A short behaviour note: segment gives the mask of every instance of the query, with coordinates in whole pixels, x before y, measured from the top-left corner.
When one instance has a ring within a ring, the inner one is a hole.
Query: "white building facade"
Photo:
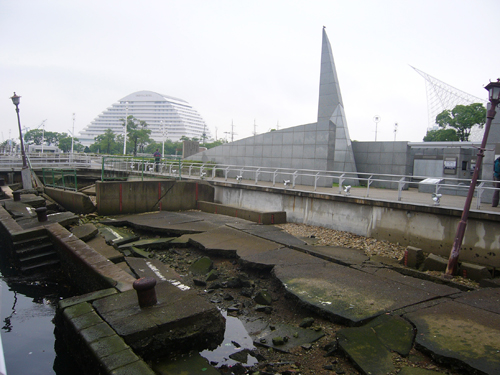
[[[111,129],[116,135],[124,135],[124,120],[128,115],[146,122],[151,133],[150,137],[158,143],[168,139],[174,142],[178,141],[183,136],[190,138],[196,137],[201,140],[211,138],[208,128],[202,118],[194,108],[185,100],[164,95],[149,91],[139,91],[122,98],[104,111],[80,132],[78,136],[79,141],[85,146],[89,146],[95,142],[95,137],[104,133],[107,129]]]

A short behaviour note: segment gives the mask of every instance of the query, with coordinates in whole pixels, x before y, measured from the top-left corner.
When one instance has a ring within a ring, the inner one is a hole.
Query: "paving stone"
[[[126,257],[126,262],[137,276],[138,278],[145,277],[150,277],[154,278],[159,282],[175,280],[179,281],[182,279],[177,272],[172,268],[164,264],[158,259],[149,259],[130,257]]]
[[[65,315],[66,319],[71,320],[77,317],[94,311],[92,307],[89,303],[85,302],[68,307],[63,312],[64,316]]]
[[[135,241],[139,239],[139,236],[135,235],[135,234],[120,228],[110,227],[100,227],[99,232],[105,239],[106,243],[111,244],[109,245],[119,246],[126,243]]]
[[[97,340],[100,340],[104,338],[109,337],[116,335],[116,332],[111,329],[108,324],[104,323],[101,319],[101,323],[91,326],[80,331],[81,336],[87,343],[91,343]]]
[[[118,263],[123,262],[124,256],[121,252],[117,250],[112,246],[107,244],[105,239],[102,235],[98,234],[93,238],[87,241],[87,245],[92,248],[97,252],[114,263]]]
[[[437,305],[415,311],[404,316],[416,326],[417,332],[415,343],[417,349],[430,353],[440,362],[462,368],[466,372],[477,372],[491,375],[500,373],[500,315],[453,301],[447,301]]]
[[[156,375],[155,373],[145,362],[141,361],[138,361],[131,363],[116,369],[111,372],[111,375],[139,375],[137,374],[144,375]]]
[[[76,331],[81,331],[81,330],[92,326],[97,324],[102,323],[102,319],[94,312],[96,311],[93,311],[86,314],[81,315],[72,319],[71,318],[71,323]]]
[[[67,307],[82,303],[83,302],[91,302],[97,299],[105,297],[112,294],[117,294],[117,290],[114,288],[110,288],[104,289],[98,291],[85,294],[78,296],[68,298],[61,300],[58,304],[58,308],[63,309]]]
[[[342,329],[337,332],[337,339],[339,347],[354,364],[357,367],[365,374],[386,374],[396,370],[392,362],[392,357],[391,353],[379,339],[377,335],[372,328],[367,327],[361,327]]]
[[[119,249],[131,247],[135,247],[143,249],[143,248],[158,249],[165,249],[169,247],[168,244],[174,239],[176,238],[173,237],[170,237],[166,238],[159,238],[145,239],[132,242],[122,245],[119,246]]]
[[[403,367],[398,374],[399,375],[438,375],[442,374],[445,375],[448,373],[437,372],[439,371],[430,370],[419,368],[407,367]]]
[[[208,375],[220,375],[220,372],[208,363],[207,359],[203,358],[199,353],[194,353],[187,356],[182,356],[175,360],[161,360],[153,364],[153,368],[157,375],[201,375],[199,374]]]
[[[425,259],[425,257],[422,249],[411,246],[408,246],[405,252],[404,258],[401,260],[403,260],[403,264],[407,267],[418,269]]]
[[[104,367],[107,371],[109,373],[114,370],[120,367],[131,364],[140,360],[140,358],[129,348],[121,351],[110,355],[105,357],[100,357],[100,362]]]
[[[108,356],[112,354],[120,352],[128,348],[128,347],[122,338],[117,335],[112,335],[114,336],[105,337],[99,340],[91,342],[89,346],[92,352],[97,360],[102,357]]]

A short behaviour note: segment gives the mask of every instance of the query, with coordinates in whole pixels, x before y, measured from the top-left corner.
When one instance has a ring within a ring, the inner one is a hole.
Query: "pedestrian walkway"
[[[464,291],[452,282],[441,280],[437,283],[403,275],[387,265],[371,261],[355,250],[321,246],[316,254],[315,248],[273,226],[265,226],[226,216],[195,212],[163,212],[127,216],[105,221],[109,225],[124,225],[152,230],[170,235],[185,233],[191,243],[209,254],[237,257],[241,263],[247,266],[271,270],[293,299],[333,321],[357,328],[346,328],[338,338],[340,346],[364,373],[382,373],[378,370],[391,371],[390,354],[384,356],[389,362],[383,364],[380,354],[388,349],[397,338],[387,338],[380,327],[385,325],[389,332],[399,329],[402,317],[411,322],[413,334],[408,335],[409,345],[428,353],[436,360],[467,371],[489,374],[500,374],[500,289],[486,289],[470,292]],[[391,316],[391,321],[377,323],[375,329],[368,330],[373,337],[368,342],[368,336],[356,332],[377,317]],[[347,337],[358,337],[359,345],[353,345],[353,339]]]

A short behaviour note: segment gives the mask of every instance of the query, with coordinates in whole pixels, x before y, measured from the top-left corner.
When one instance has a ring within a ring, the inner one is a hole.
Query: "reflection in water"
[[[54,348],[55,341],[53,320],[57,303],[61,296],[68,296],[68,291],[57,282],[45,279],[43,275],[22,277],[15,275],[6,275],[0,266],[0,300],[1,305],[0,318],[3,324],[1,331],[7,374],[13,374],[48,375],[53,374],[62,375],[78,373],[74,362],[67,366],[55,370],[56,356]]]
[[[242,322],[237,317],[228,316],[226,312],[222,310],[222,312],[226,319],[226,324],[224,338],[223,342],[213,351],[206,350],[200,353],[201,356],[205,358],[216,367],[226,366],[231,367],[239,362],[230,358],[230,356],[245,349],[251,350],[255,349],[252,339],[245,328]],[[251,355],[247,355],[246,362],[241,363],[245,366],[253,366],[259,361]]]
[[[18,292],[14,291],[14,302],[12,307],[12,311],[10,315],[4,319],[4,326],[1,328],[7,332],[11,332],[12,330],[12,326],[11,319],[12,317],[16,312],[17,297],[17,293]]]

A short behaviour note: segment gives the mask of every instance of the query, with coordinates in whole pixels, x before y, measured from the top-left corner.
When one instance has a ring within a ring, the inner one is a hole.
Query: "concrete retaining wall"
[[[240,218],[261,224],[269,225],[272,224],[281,224],[286,223],[286,212],[282,211],[278,211],[266,212],[254,210],[246,209],[209,202],[199,201],[198,203],[198,207],[201,211],[216,214],[220,214]]]
[[[270,188],[235,189],[216,184],[215,199],[219,203],[245,208],[261,210],[286,211],[288,222],[302,223],[344,231],[364,236],[421,248],[425,251],[443,256],[448,258],[462,211],[437,207],[378,201],[341,196],[335,196],[301,192],[277,190]],[[499,216],[483,213],[471,212],[460,256],[460,260],[492,267],[500,267],[500,235],[498,231],[500,220]]]
[[[53,188],[45,187],[44,192],[51,198],[67,210],[77,214],[87,214],[95,211],[96,208],[88,196],[82,193],[72,191]]]
[[[105,182],[97,182],[96,186],[97,208],[99,215],[111,215],[148,212],[157,211],[172,211],[196,209],[198,200],[213,202],[214,192],[214,188],[206,182],[198,181],[151,180],[145,181]]]
[[[127,273],[79,239],[66,229],[58,224],[54,224],[46,227],[50,238],[60,257],[61,262],[61,266],[69,280],[83,292],[91,292],[102,289],[113,287],[120,291],[131,290],[135,279]]]

